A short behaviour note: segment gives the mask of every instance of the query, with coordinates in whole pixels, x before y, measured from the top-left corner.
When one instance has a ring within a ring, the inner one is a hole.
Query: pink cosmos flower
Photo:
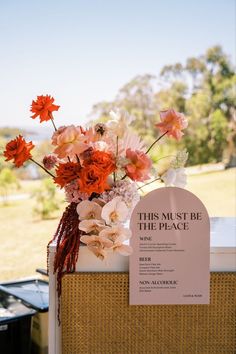
[[[125,166],[125,170],[128,177],[135,181],[144,181],[150,178],[149,174],[152,164],[151,159],[143,152],[138,150],[132,151],[131,149],[127,149],[126,152],[126,157],[130,162]]]
[[[57,146],[54,152],[58,157],[59,158],[67,158],[65,157],[75,158],[76,154],[78,155],[83,152],[88,148],[88,146],[85,142],[86,138],[82,132],[81,131],[80,127],[77,127],[73,125],[66,127],[62,127],[61,126],[60,131],[55,132],[52,138],[52,143]]]
[[[188,124],[188,122],[184,114],[177,112],[172,109],[171,109],[164,111],[160,112],[160,115],[161,123],[155,124],[155,126],[159,128],[162,133],[168,132],[167,133],[167,135],[171,137],[171,136],[177,140],[180,140],[181,138],[184,134],[182,131],[183,129],[187,128]]]
[[[49,155],[44,156],[43,160],[43,164],[45,168],[49,170],[53,168],[55,165],[57,161],[57,157],[54,155],[51,154]]]

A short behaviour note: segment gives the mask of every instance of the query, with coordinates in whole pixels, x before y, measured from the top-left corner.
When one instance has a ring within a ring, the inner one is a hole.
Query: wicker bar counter
[[[56,277],[53,271],[53,266],[56,249],[56,244],[51,244],[49,251],[49,294],[49,354],[147,354],[151,353],[160,354],[215,354],[219,353],[236,354],[236,247],[235,240],[236,218],[211,218],[211,243],[210,256],[211,290],[210,305],[181,305],[129,306],[129,291],[128,274],[129,266],[128,257],[113,257],[109,267],[95,257],[85,248],[81,249],[79,259],[76,268],[77,273],[65,275],[62,281],[61,316],[61,326],[58,326],[57,315],[58,308],[56,286]]]
[[[225,273],[216,272],[211,274],[211,298],[210,305],[166,305],[144,306],[129,306],[129,290],[128,273],[78,273],[64,276],[62,283],[61,316],[62,322],[62,354],[68,354],[86,353],[91,354],[165,354],[180,353],[193,354],[224,353],[231,354],[235,353],[236,343],[236,273],[230,272]]]

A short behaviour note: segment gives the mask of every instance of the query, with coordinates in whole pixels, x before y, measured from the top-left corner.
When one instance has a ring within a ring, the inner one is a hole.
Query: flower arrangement
[[[171,163],[170,169],[150,182],[151,177],[152,161],[149,156],[150,151],[165,135],[176,140],[180,140],[187,125],[187,121],[183,114],[176,112],[172,109],[160,112],[160,122],[154,125],[161,133],[149,148],[146,148],[144,142],[129,128],[133,118],[126,112],[122,110],[111,111],[109,122],[96,124],[88,128],[73,125],[56,128],[53,115],[61,107],[54,104],[54,98],[48,95],[41,95],[32,101],[31,110],[33,119],[39,118],[41,123],[51,121],[55,130],[52,136],[51,142],[54,147],[53,154],[44,156],[41,164],[32,158],[31,152],[34,147],[33,142],[28,142],[20,135],[6,144],[4,155],[7,161],[12,160],[16,167],[22,166],[26,161],[30,160],[38,165],[53,178],[55,184],[64,189],[66,198],[69,204],[62,217],[54,237],[57,241],[57,250],[54,267],[58,277],[58,291],[60,295],[60,280],[63,272],[74,272],[81,242],[97,257],[102,260],[106,259],[108,253],[117,252],[125,256],[131,254],[132,250],[126,242],[131,236],[131,231],[123,225],[129,218],[133,209],[139,200],[139,196],[140,182],[148,184],[158,180],[164,181],[167,186],[172,185],[184,187],[187,179],[183,168],[187,158],[187,153],[183,151],[177,154]]]

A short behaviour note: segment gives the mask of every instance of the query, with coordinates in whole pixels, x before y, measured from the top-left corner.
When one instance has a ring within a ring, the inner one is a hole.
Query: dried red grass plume
[[[79,251],[80,241],[80,237],[82,233],[79,229],[79,222],[78,215],[76,209],[77,203],[72,203],[67,206],[64,212],[59,224],[56,232],[52,241],[49,242],[48,247],[48,253],[49,251],[49,246],[55,239],[57,243],[56,252],[54,262],[54,272],[57,276],[57,283],[58,305],[58,320],[60,325],[60,306],[61,286],[61,282],[63,274],[67,273],[71,273],[75,271]]]

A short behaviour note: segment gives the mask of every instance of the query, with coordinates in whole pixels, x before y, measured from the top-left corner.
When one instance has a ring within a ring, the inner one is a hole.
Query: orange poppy
[[[36,101],[32,100],[31,111],[33,113],[35,113],[30,117],[34,119],[39,116],[40,118],[40,123],[44,121],[49,121],[47,120],[53,119],[52,114],[53,111],[58,111],[58,110],[60,106],[53,104],[54,100],[54,98],[49,95],[43,96],[44,95],[38,96]]]
[[[34,147],[33,143],[31,142],[26,142],[24,138],[20,135],[19,136],[12,140],[6,144],[6,150],[4,151],[4,155],[7,159],[4,161],[8,161],[12,160],[16,167],[19,167],[23,165],[25,161],[29,160],[32,156],[30,152]]]
[[[65,163],[59,163],[59,164],[56,170],[56,176],[54,179],[55,183],[61,186],[62,189],[64,186],[72,181],[77,179],[81,170],[81,166],[79,163],[71,162],[67,162]]]

